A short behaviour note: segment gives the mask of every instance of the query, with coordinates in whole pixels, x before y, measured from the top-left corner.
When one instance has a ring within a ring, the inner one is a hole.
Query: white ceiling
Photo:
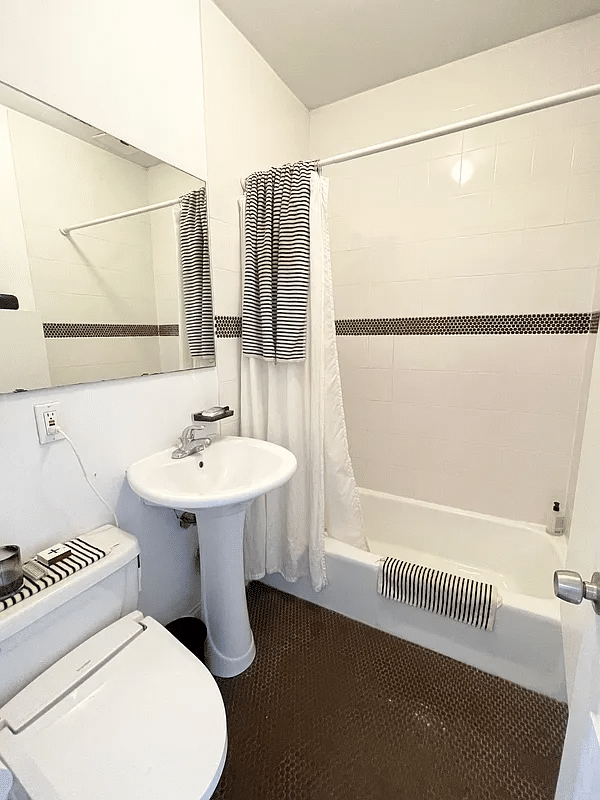
[[[297,97],[309,108],[315,108],[412,74],[433,68],[535,33],[600,12],[600,0],[403,0],[249,0],[215,0],[217,4],[261,54]]]

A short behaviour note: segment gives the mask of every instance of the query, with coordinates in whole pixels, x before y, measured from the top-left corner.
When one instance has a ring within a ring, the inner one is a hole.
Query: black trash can
[[[207,629],[204,623],[199,619],[195,617],[181,617],[169,623],[165,626],[168,631],[200,660],[205,664],[204,647],[207,634]]]

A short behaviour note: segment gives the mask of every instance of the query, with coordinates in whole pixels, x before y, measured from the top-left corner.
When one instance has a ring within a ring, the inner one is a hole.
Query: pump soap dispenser
[[[546,529],[549,534],[556,536],[564,535],[565,529],[565,516],[561,509],[561,503],[558,501],[552,501],[552,508],[548,514]]]

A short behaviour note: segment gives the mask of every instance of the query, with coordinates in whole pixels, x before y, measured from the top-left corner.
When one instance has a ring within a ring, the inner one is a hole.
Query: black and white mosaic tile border
[[[542,314],[424,317],[364,318],[336,320],[336,335],[343,336],[382,335],[496,335],[579,334],[598,333],[600,325],[600,311],[591,312]],[[179,336],[178,324],[155,325],[151,324],[57,323],[43,323],[44,338],[75,338]],[[215,333],[217,338],[240,338],[242,333],[242,317],[217,315],[215,319]]]
[[[166,324],[158,326],[158,336],[172,336],[176,337],[179,336],[179,324]]]
[[[132,324],[86,323],[67,323],[47,322],[43,324],[44,338],[93,338],[128,337],[179,336],[179,325]]]
[[[377,335],[479,335],[483,334],[496,335],[525,334],[583,334],[599,332],[600,311],[593,312],[507,315],[474,315],[468,316],[373,318],[349,319],[336,320],[336,334],[342,336]],[[216,338],[240,338],[242,333],[242,320],[240,316],[215,316]]]
[[[241,316],[233,316],[215,315],[215,330],[217,338],[240,338],[242,333],[242,320]]]
[[[600,312],[574,313],[458,316],[434,317],[386,318],[377,319],[371,318],[336,320],[336,334],[342,336],[379,335],[498,335],[524,334],[528,335],[545,334],[577,334],[598,333],[598,326],[600,319]]]

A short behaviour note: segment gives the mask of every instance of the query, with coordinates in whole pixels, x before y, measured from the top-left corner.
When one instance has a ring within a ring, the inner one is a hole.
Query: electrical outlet
[[[64,438],[63,434],[57,431],[56,427],[58,423],[58,401],[46,404],[34,405],[34,410],[39,440],[41,445],[51,443]]]

